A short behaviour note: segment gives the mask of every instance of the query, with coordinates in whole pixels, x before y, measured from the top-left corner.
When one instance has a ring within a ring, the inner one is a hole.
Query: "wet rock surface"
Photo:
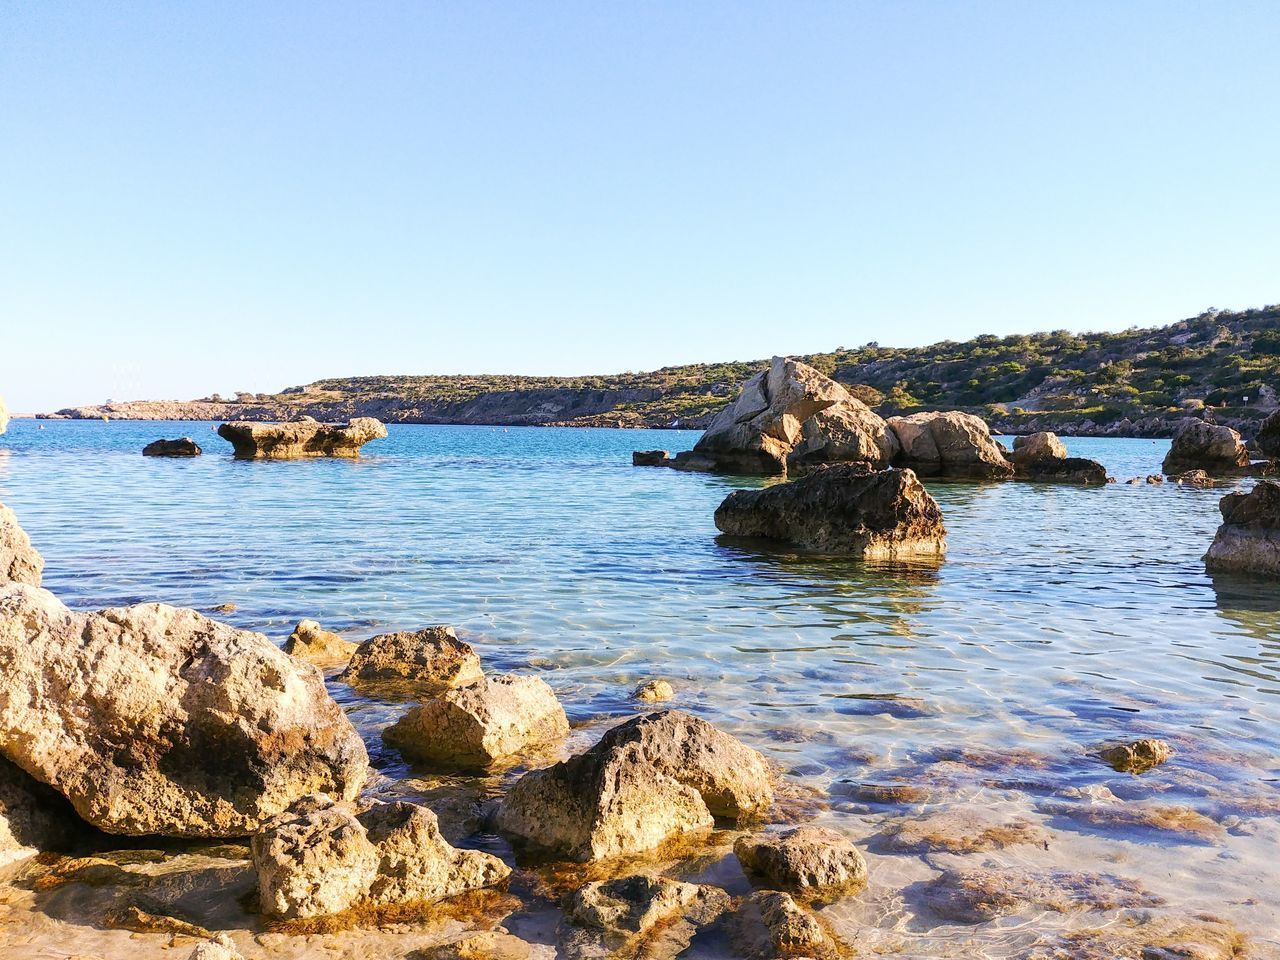
[[[901,818],[887,825],[879,838],[887,850],[898,852],[925,853],[934,852],[969,853],[997,850],[1020,845],[1046,846],[1052,838],[1047,831],[1023,817],[1005,817],[984,808],[939,809],[921,816]]]
[[[729,908],[731,900],[727,892],[715,887],[678,881],[664,877],[640,874],[586,884],[571,895],[566,905],[566,922],[561,925],[559,940],[561,954],[570,960],[588,960],[621,956],[650,957],[674,957],[688,946],[698,929],[714,921]]]
[[[778,834],[759,834],[742,837],[735,843],[734,851],[744,870],[769,886],[795,893],[828,895],[855,890],[866,883],[868,871],[866,861],[847,836],[833,830],[810,826],[803,826]]]
[[[1253,955],[1248,938],[1227,921],[1208,915],[1185,918],[1147,915],[1138,913],[1107,926],[1066,933],[1036,946],[1028,955],[1028,960],[1249,960]]]
[[[946,871],[923,885],[923,901],[930,910],[945,920],[969,924],[983,923],[998,917],[1030,910],[1048,910],[1062,913],[1077,911],[1161,906],[1164,900],[1147,892],[1136,880],[1105,874],[1059,871],[1039,872],[966,868]]]
[[[669,453],[665,450],[652,450],[650,451],[634,451],[632,455],[632,466],[664,466],[669,458]]]
[[[178,439],[159,439],[146,445],[142,451],[144,456],[161,457],[192,457],[202,455],[202,450],[190,436]]]
[[[1182,422],[1175,431],[1171,446],[1163,461],[1162,472],[1170,476],[1194,470],[1203,470],[1210,474],[1239,473],[1250,467],[1250,458],[1238,432],[1228,427],[1188,418]]]
[[[38,551],[34,548],[13,511],[0,502],[0,587],[7,583],[16,582],[38,587],[41,583],[44,560]]]
[[[519,755],[528,750],[557,744],[570,733],[566,714],[549,686],[538,677],[506,675],[479,680],[466,686],[455,688],[415,707],[383,734],[384,740],[407,757],[462,767],[481,767]]]
[[[405,631],[375,636],[359,645],[339,679],[358,687],[377,693],[398,691],[407,695],[424,696],[437,694],[449,688],[473,683],[483,678],[479,658],[470,645],[458,638],[452,627],[439,625],[416,631]]]
[[[345,424],[323,424],[309,418],[291,422],[274,424],[239,421],[220,424],[217,434],[232,443],[235,457],[239,459],[294,459],[316,457],[357,458],[366,442],[387,437],[386,427],[378,420],[370,417],[358,417]]]
[[[748,898],[732,918],[733,942],[740,956],[753,960],[770,960],[787,957],[806,957],[815,960],[831,960],[852,955],[845,945],[838,940],[814,914],[800,905],[787,893],[775,891],[759,891]]]
[[[303,795],[322,789],[353,798],[365,779],[368,758],[360,738],[328,694],[315,668],[298,664],[261,635],[219,624],[195,612],[152,603],[91,613],[71,611],[45,590],[13,583],[0,593],[0,753],[65,796],[83,819],[108,832],[196,837],[247,835]]]
[[[1156,739],[1147,738],[1130,742],[1106,746],[1098,751],[1098,756],[1119,772],[1127,772],[1139,774],[1155,768],[1173,756],[1174,751],[1166,742]]]
[[[991,435],[987,424],[977,416],[954,411],[944,412],[926,412],[890,418],[887,422],[901,445],[900,462],[923,476],[942,476],[988,479],[998,479],[1012,477],[1015,469]]]
[[[1053,482],[1074,483],[1084,485],[1105,485],[1110,481],[1105,467],[1097,461],[1076,457],[1041,460],[1026,460],[1018,462],[1016,466],[1017,476],[1021,479],[1043,482]]]
[[[348,663],[357,648],[357,644],[345,640],[335,633],[323,629],[317,621],[305,618],[298,623],[284,644],[283,649],[287,654],[322,667]]]
[[[1220,501],[1220,510],[1223,520],[1205,557],[1206,566],[1213,570],[1247,572],[1280,578],[1280,483],[1265,480],[1259,482],[1247,493],[1228,494]]]
[[[671,683],[664,679],[654,679],[642,683],[635,688],[632,695],[634,699],[647,702],[662,702],[672,700],[676,694]]]
[[[936,557],[945,553],[945,529],[939,507],[911,470],[891,469],[873,472],[863,465],[844,464],[820,467],[795,480],[758,490],[738,490],[728,496],[714,514],[717,529],[729,536],[772,540],[822,552],[848,554],[866,559],[890,559],[925,556]]]

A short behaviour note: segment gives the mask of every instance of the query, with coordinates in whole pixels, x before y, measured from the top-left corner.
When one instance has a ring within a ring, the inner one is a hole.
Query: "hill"
[[[1182,416],[1205,416],[1249,431],[1278,405],[1274,386],[1280,382],[1280,304],[1241,312],[1213,311],[1160,328],[1079,334],[1063,331],[943,342],[916,348],[883,347],[876,343],[799,357],[851,388],[859,397],[886,415],[921,409],[962,409],[983,415],[1002,433],[1046,429],[1074,435],[1167,435]],[[273,394],[239,394],[233,399],[214,397],[193,401],[139,401],[66,409],[51,416],[140,419],[278,419],[304,415],[331,420],[369,414],[389,422],[531,425],[700,427],[735,394],[739,384],[766,363],[764,359],[662,368],[654,372],[580,377],[472,376],[381,376],[326,379]]]

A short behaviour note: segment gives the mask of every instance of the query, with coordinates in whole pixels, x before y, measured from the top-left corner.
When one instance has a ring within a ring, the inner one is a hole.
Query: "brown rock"
[[[976,924],[1029,909],[1048,910],[1061,913],[1090,910],[1150,907],[1163,905],[1163,899],[1148,892],[1135,880],[1108,875],[1059,871],[1038,874],[1022,871],[1002,871],[978,869],[946,870],[923,887],[923,899],[932,911],[944,919],[969,924]]]
[[[553,960],[554,955],[550,948],[539,948],[505,931],[473,931],[464,934],[454,941],[410,954],[407,960],[532,960],[536,957]]]
[[[483,678],[479,659],[469,644],[459,640],[453,629],[447,626],[433,626],[417,631],[406,631],[376,636],[360,644],[339,679],[358,687],[392,686],[415,695],[437,694],[449,688],[469,684]]]
[[[1280,460],[1280,409],[1267,417],[1261,425],[1255,441],[1258,450],[1261,455],[1271,459]]]
[[[304,619],[297,624],[289,638],[284,642],[283,649],[287,654],[323,667],[348,662],[357,648],[357,644],[345,640],[337,634],[324,630],[316,620]]]
[[[672,700],[676,693],[668,680],[658,678],[644,682],[637,686],[632,695],[634,699],[649,702],[662,702]]]
[[[728,536],[770,539],[828,553],[848,554],[865,559],[892,559],[916,556],[942,556],[946,548],[941,511],[912,471],[892,469],[871,471],[863,465],[841,464],[817,468],[796,480],[758,490],[739,490],[729,495],[715,512],[716,527]]]
[[[917,853],[939,852],[968,853],[1001,849],[1022,844],[1047,845],[1051,836],[1040,827],[1023,818],[1007,819],[985,808],[942,809],[923,816],[902,818],[889,824],[881,834],[887,848],[895,851]]]
[[[1032,462],[1044,460],[1065,460],[1068,456],[1067,449],[1054,432],[1040,432],[1014,438],[1012,459],[1016,464],[1022,461]]]
[[[1174,475],[1194,470],[1203,470],[1211,474],[1238,473],[1249,468],[1250,459],[1238,432],[1226,426],[1208,423],[1197,419],[1184,419],[1176,429],[1170,449],[1163,462],[1162,471],[1165,475]]]
[[[632,457],[632,466],[664,466],[669,458],[669,453],[665,450],[652,450],[650,451],[634,451]]]
[[[224,934],[220,934],[213,938],[198,944],[190,955],[188,960],[244,960],[230,937]]]
[[[1260,481],[1247,493],[1228,494],[1221,499],[1220,508],[1223,520],[1204,559],[1207,567],[1212,570],[1238,571],[1280,577],[1280,482]]]
[[[387,436],[386,427],[379,421],[370,417],[356,418],[345,424],[320,424],[308,416],[293,422],[273,424],[240,421],[220,424],[217,433],[233,444],[237,459],[291,459],[315,457],[357,458],[364,443]]]
[[[801,906],[787,893],[774,891],[759,891],[749,897],[733,918],[731,926],[737,956],[752,960],[771,960],[784,957],[809,958],[823,960],[852,955],[811,912]]]
[[[923,476],[939,475],[976,478],[1007,478],[1013,476],[1014,468],[990,434],[987,424],[975,415],[952,411],[948,412],[922,412],[908,416],[891,418],[886,422],[899,441],[902,462]]]
[[[178,439],[159,439],[145,446],[142,455],[156,457],[192,457],[202,455],[202,450],[190,436]]]
[[[1098,751],[1098,756],[1119,772],[1142,773],[1152,769],[1172,757],[1174,752],[1168,744],[1161,740],[1148,738],[1106,747]]]
[[[673,957],[687,948],[697,930],[719,917],[731,905],[728,894],[717,888],[646,875],[633,875],[612,880],[589,883],[573,893],[566,908],[567,920],[560,932],[561,955],[568,960],[583,960],[620,956]]]
[[[744,836],[735,843],[734,852],[746,872],[759,877],[773,887],[793,892],[828,894],[859,888],[867,881],[867,864],[862,855],[847,837],[833,830],[810,826],[801,826],[780,834],[765,834]]]
[[[852,462],[864,463],[875,469],[887,468],[899,453],[900,447],[896,436],[881,417],[860,401],[850,397],[814,414],[803,422],[800,440],[788,456],[788,468],[821,463]]]
[[[1039,944],[1027,954],[1028,960],[1245,960],[1252,955],[1248,938],[1226,921],[1207,915],[1186,918],[1139,915],[1122,918],[1103,927],[1069,932]]]
[[[1196,469],[1173,475],[1169,478],[1179,485],[1198,487],[1211,487],[1217,485],[1217,481],[1204,470]]]
[[[40,586],[44,560],[31,543],[12,510],[0,502],[0,586],[12,582]]]

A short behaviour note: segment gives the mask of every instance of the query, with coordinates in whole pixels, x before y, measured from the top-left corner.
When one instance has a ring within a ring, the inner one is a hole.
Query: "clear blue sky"
[[[1280,300],[1280,4],[1269,2],[599,2],[8,2],[0,0],[0,390],[19,411],[114,399],[268,390],[342,374],[475,372],[588,373],[819,350],[874,340],[897,345],[1044,328],[1110,329],[1170,322],[1209,307],[1246,307]]]

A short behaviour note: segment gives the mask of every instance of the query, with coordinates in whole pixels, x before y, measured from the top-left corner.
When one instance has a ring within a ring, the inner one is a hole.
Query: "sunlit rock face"
[[[1014,468],[997,442],[992,438],[987,424],[980,417],[955,411],[925,412],[890,418],[887,423],[900,444],[899,462],[923,476],[937,475],[985,479],[1001,479],[1013,476]]]
[[[1228,427],[1188,418],[1176,430],[1170,448],[1163,461],[1162,472],[1170,476],[1200,469],[1209,473],[1239,473],[1250,466],[1250,458],[1238,432]]]
[[[1206,566],[1211,570],[1238,571],[1280,577],[1280,483],[1260,480],[1250,492],[1229,494],[1221,499],[1220,508],[1223,520],[1205,557]]]
[[[387,436],[386,428],[378,419],[360,416],[345,424],[322,424],[310,418],[279,424],[244,422],[222,423],[217,434],[233,444],[235,457],[239,459],[292,459],[316,457],[356,458],[364,444]]]
[[[8,583],[21,583],[40,587],[44,562],[42,556],[33,546],[12,510],[0,502],[0,587]]]

